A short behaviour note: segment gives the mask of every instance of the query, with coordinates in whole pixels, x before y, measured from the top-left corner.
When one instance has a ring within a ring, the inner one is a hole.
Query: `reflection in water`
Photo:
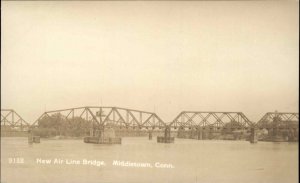
[[[70,182],[74,183],[81,182],[95,183],[110,182],[144,182],[148,183],[152,182],[193,183],[197,182],[238,183],[242,182],[247,183],[281,183],[298,182],[298,143],[283,143],[261,142],[255,144],[251,144],[246,141],[215,141],[203,140],[175,139],[175,144],[158,144],[155,140],[149,141],[147,137],[122,138],[122,145],[113,145],[87,144],[80,140],[51,140],[41,139],[41,144],[27,144],[27,138],[1,138],[1,182],[25,183],[56,182]],[[134,163],[148,163],[152,165],[148,167],[124,166],[113,165],[114,160]],[[9,158],[18,158],[24,158],[25,164],[9,163]],[[37,163],[37,159],[47,160],[51,160],[51,164],[45,164]],[[104,165],[98,166],[93,162],[104,162]],[[80,163],[66,164],[66,160]],[[61,163],[54,163],[55,159]],[[83,160],[90,163],[83,164]]]

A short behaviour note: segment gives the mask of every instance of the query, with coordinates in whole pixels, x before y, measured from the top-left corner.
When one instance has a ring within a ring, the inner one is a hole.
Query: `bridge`
[[[30,126],[30,124],[23,119],[17,112],[12,109],[1,109],[1,128],[21,130],[27,130]]]
[[[256,125],[256,129],[265,130],[268,132],[268,136],[264,139],[267,141],[298,141],[299,135],[299,114],[297,113],[272,112],[268,112],[260,119]]]
[[[91,106],[83,107],[65,109],[49,111],[43,113],[31,126],[38,126],[42,119],[46,117],[50,117],[54,115],[60,115],[64,119],[70,123],[75,122],[76,119],[80,118],[91,123],[91,125],[98,126],[107,126],[123,128],[142,129],[142,128],[149,129],[163,129],[166,125],[161,118],[157,116],[157,114],[150,112],[138,110],[116,107],[108,107]]]
[[[294,140],[299,132],[299,113],[277,112],[268,112],[256,123],[251,121],[241,112],[224,112],[202,111],[183,111],[176,116],[170,123],[166,123],[155,113],[146,111],[117,107],[88,106],[83,107],[71,108],[58,110],[46,111],[32,124],[27,122],[17,113],[11,109],[1,109],[1,130],[5,129],[17,131],[25,131],[29,129],[49,129],[51,128],[57,131],[68,130],[80,130],[93,136],[98,132],[95,131],[100,131],[107,127],[112,127],[119,132],[126,131],[133,134],[137,131],[163,131],[166,129],[172,129],[172,133],[176,133],[180,131],[183,134],[194,134],[194,136],[198,134],[198,138],[200,133],[204,134],[219,133],[244,132],[248,132],[252,129],[260,130],[267,129],[269,133],[269,135],[274,136],[279,134],[285,136],[292,134]]]
[[[229,128],[238,129],[247,129],[254,126],[254,122],[253,124],[242,112],[212,112],[192,111],[182,111],[169,125],[169,126],[175,129],[179,128],[184,129],[200,128],[215,129]]]
[[[179,114],[170,124],[166,124],[158,115],[152,112],[131,109],[116,107],[109,107],[89,106],[85,107],[73,108],[49,111],[45,112],[34,122],[32,126],[37,126],[41,122],[43,118],[58,115],[63,119],[71,123],[75,121],[78,117],[85,120],[90,122],[93,126],[107,126],[123,128],[142,129],[164,129],[165,127],[169,127],[173,129],[184,128],[206,128],[204,127],[216,129],[225,128],[230,128],[247,129],[255,125],[241,112],[211,112],[189,111],[184,111]]]
[[[256,127],[261,129],[266,128],[264,129],[279,128],[283,128],[287,129],[288,128],[297,128],[299,124],[299,114],[297,113],[278,112],[277,112],[268,112],[257,122]]]

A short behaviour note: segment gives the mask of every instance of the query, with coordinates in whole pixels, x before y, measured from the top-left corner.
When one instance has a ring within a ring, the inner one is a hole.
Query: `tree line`
[[[34,129],[33,132],[36,135],[43,137],[63,136],[78,137],[85,136],[89,134],[89,131],[92,123],[80,117],[75,117],[71,119],[65,119],[67,118],[59,113],[55,113],[57,114],[43,116],[38,122],[38,128]]]

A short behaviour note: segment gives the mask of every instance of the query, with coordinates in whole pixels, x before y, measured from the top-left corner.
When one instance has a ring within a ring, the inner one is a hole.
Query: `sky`
[[[298,93],[299,85],[299,54],[298,50],[299,40],[299,1],[293,1],[191,1],[187,2],[179,1],[88,1],[52,1],[24,1],[2,1],[1,34],[1,109],[15,109],[26,121],[33,123],[44,111],[85,106],[114,106],[154,112],[167,123],[171,121],[182,111],[241,111],[252,121],[256,122],[267,112],[297,112],[299,101]]]

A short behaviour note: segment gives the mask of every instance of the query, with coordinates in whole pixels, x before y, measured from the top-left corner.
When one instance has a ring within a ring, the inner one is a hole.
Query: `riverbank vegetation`
[[[89,133],[89,129],[92,121],[88,121],[80,117],[75,117],[71,120],[69,120],[64,116],[60,114],[54,114],[50,116],[44,116],[43,118],[39,120],[38,124],[38,128],[32,130],[33,134],[39,136],[44,137],[63,136],[78,137],[85,136]]]

